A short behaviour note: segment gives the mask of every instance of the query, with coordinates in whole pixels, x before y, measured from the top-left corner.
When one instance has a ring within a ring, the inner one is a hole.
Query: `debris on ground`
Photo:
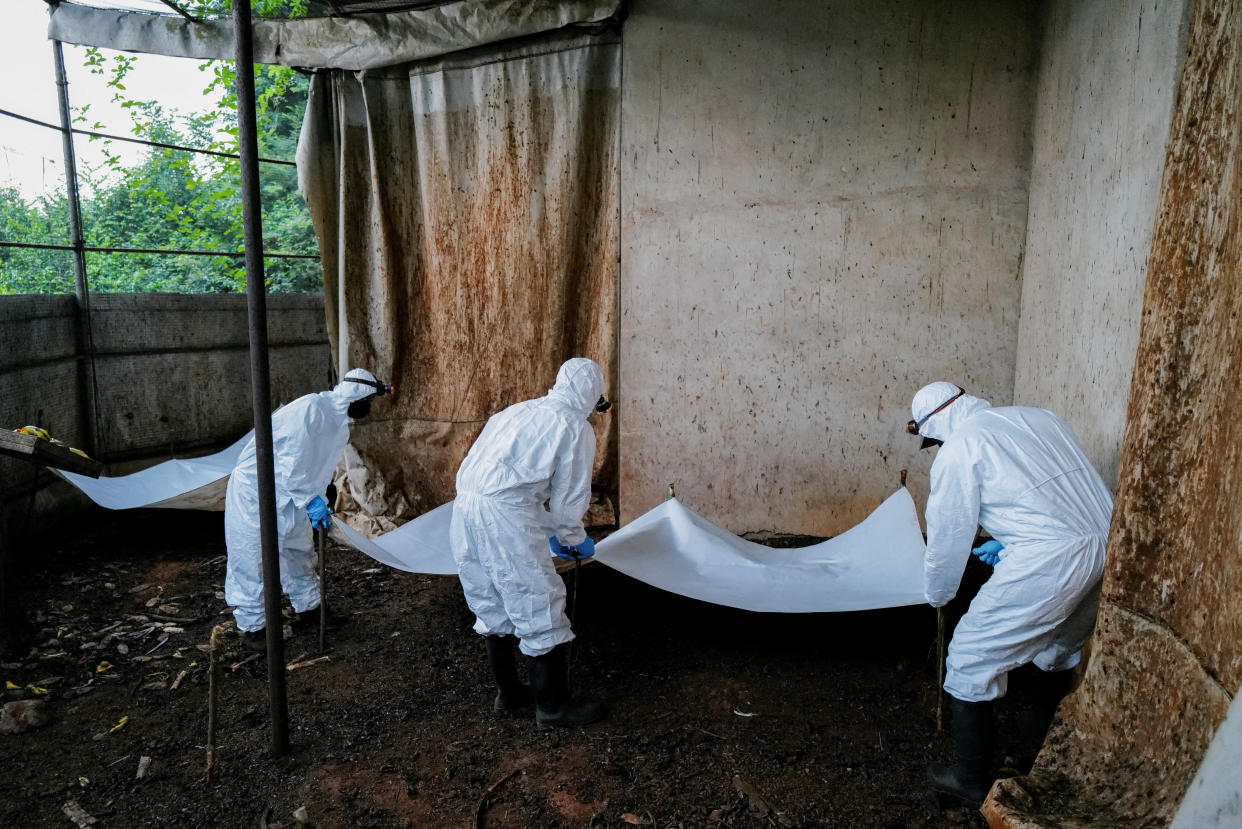
[[[16,735],[47,724],[50,720],[50,714],[47,709],[47,703],[42,700],[19,700],[6,703],[0,711],[0,734]]]
[[[221,597],[226,570],[220,514],[152,510],[108,514],[71,537],[27,544],[21,598],[35,634],[31,651],[0,657],[5,702],[40,702],[56,715],[36,731],[0,738],[0,826],[90,826],[202,828],[296,824],[299,809],[321,829],[465,826],[617,829],[632,825],[771,829],[775,827],[983,827],[973,809],[948,815],[925,787],[926,765],[952,757],[951,732],[935,733],[935,614],[925,607],[837,614],[756,614],[714,606],[659,591],[602,566],[581,569],[570,685],[578,696],[603,698],[610,712],[604,721],[582,729],[538,730],[532,718],[493,714],[496,689],[457,579],[392,571],[350,549],[335,546],[327,559],[331,601],[352,612],[350,627],[328,634],[332,659],[317,661],[317,631],[290,630],[285,652],[314,668],[286,671],[291,754],[272,759],[266,659],[246,651]],[[998,704],[1000,754],[1028,764],[1039,746],[1018,740],[1013,721],[1034,699],[1019,671],[1011,675],[1010,694]],[[221,627],[214,783],[206,784],[203,761],[210,678],[207,639]],[[962,589],[962,610],[973,593]]]
[[[98,825],[98,820],[90,815],[74,800],[70,800],[62,806],[62,811],[74,824],[82,829],[93,826]]]

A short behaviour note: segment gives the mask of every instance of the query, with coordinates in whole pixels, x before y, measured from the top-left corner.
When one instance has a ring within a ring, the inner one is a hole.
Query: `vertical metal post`
[[[97,402],[93,393],[94,353],[90,322],[89,288],[87,278],[84,236],[82,224],[68,88],[61,41],[53,40],[52,45],[58,96],[71,243],[73,252],[77,317],[75,352],[78,356],[78,387],[83,404],[79,409],[79,425],[84,451],[93,456],[98,452],[98,436],[94,427]]]
[[[250,0],[235,0],[233,7],[236,85],[250,344],[252,399],[256,453],[267,653],[269,704],[272,732],[272,756],[282,756],[289,751],[281,594],[276,515],[270,385],[264,280],[262,223],[259,179],[252,34]]]

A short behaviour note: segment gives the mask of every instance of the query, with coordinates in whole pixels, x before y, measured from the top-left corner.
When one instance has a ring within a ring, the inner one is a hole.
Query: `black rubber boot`
[[[539,726],[580,726],[600,720],[604,715],[603,705],[595,701],[576,701],[570,695],[568,687],[567,666],[567,645],[560,645],[547,654],[537,657],[527,657],[528,672],[536,705],[536,720]]]
[[[1043,723],[1043,730],[1045,734],[1050,726],[1060,703],[1071,690],[1073,669],[1050,672],[1040,672],[1039,683],[1036,701]]]
[[[318,631],[320,623],[320,608],[317,604],[314,608],[295,613],[294,625],[304,630],[308,629]],[[326,610],[325,629],[335,631],[347,625],[350,617],[344,614],[335,613],[329,605]]]
[[[1073,670],[1049,672],[1039,671],[1035,691],[1035,698],[1033,707],[1032,742],[1041,743],[1046,737],[1060,703],[1071,688]]]
[[[956,765],[951,767],[933,763],[929,771],[930,784],[935,791],[955,796],[975,805],[981,804],[986,797],[992,783],[990,767],[994,741],[993,702],[966,702],[950,696],[956,753]]]
[[[529,714],[529,709],[535,703],[531,687],[522,683],[518,678],[515,649],[516,637],[508,635],[489,635],[484,637],[489,664],[498,688],[493,707],[495,713],[516,714]]]
[[[244,647],[249,650],[258,653],[266,653],[267,649],[266,632],[264,627],[256,631],[248,631],[242,632],[241,636]]]

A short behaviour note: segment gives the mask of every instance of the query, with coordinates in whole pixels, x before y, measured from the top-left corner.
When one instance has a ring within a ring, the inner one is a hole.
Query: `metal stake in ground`
[[[212,782],[215,759],[215,744],[217,720],[217,706],[221,673],[220,646],[223,629],[219,626],[215,626],[211,632],[210,641],[210,659],[208,713],[208,731],[206,752],[207,758],[206,779],[208,783]]]
[[[327,530],[319,529],[315,531],[317,540],[320,596],[319,633],[319,649],[322,654],[325,650],[326,612],[327,605],[326,598],[326,568],[325,559]]]
[[[945,635],[945,624],[943,608],[937,608],[937,649],[938,667],[937,694],[937,712],[936,721],[937,733],[943,730],[942,724],[943,700],[944,694],[943,690],[946,654]]]
[[[574,623],[576,607],[576,598],[578,590],[579,574],[581,562],[580,556],[574,554],[574,568],[570,596],[569,612],[568,614],[572,630],[574,627]],[[573,640],[571,640],[567,648],[566,661],[566,672],[567,676],[571,674],[573,648]]]

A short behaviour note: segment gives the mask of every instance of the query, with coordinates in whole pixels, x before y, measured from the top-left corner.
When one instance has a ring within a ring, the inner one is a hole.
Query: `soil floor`
[[[350,615],[348,627],[329,635],[327,659],[287,672],[291,754],[272,760],[265,662],[248,657],[231,628],[225,638],[214,780],[205,779],[210,630],[232,620],[222,601],[225,562],[221,514],[146,510],[92,514],[70,533],[22,544],[22,604],[32,623],[32,647],[0,663],[9,698],[47,699],[53,720],[41,728],[0,739],[0,827],[73,826],[63,808],[72,801],[104,827],[292,827],[302,822],[321,827],[983,827],[975,809],[937,801],[926,785],[927,765],[953,756],[946,704],[944,732],[936,732],[936,613],[928,607],[818,615],[757,614],[710,605],[657,590],[596,563],[579,572],[572,674],[576,694],[605,699],[610,713],[603,722],[580,729],[540,731],[531,719],[492,714],[494,687],[457,579],[396,572],[350,549],[332,546],[328,554],[329,603]],[[1020,727],[1032,694],[1023,668],[998,706],[999,763],[1024,771],[1037,751],[1039,737]],[[289,663],[319,657],[317,631],[294,631],[285,643]],[[988,569],[972,560],[966,579],[976,589]],[[965,610],[966,596],[949,607],[950,620]]]

